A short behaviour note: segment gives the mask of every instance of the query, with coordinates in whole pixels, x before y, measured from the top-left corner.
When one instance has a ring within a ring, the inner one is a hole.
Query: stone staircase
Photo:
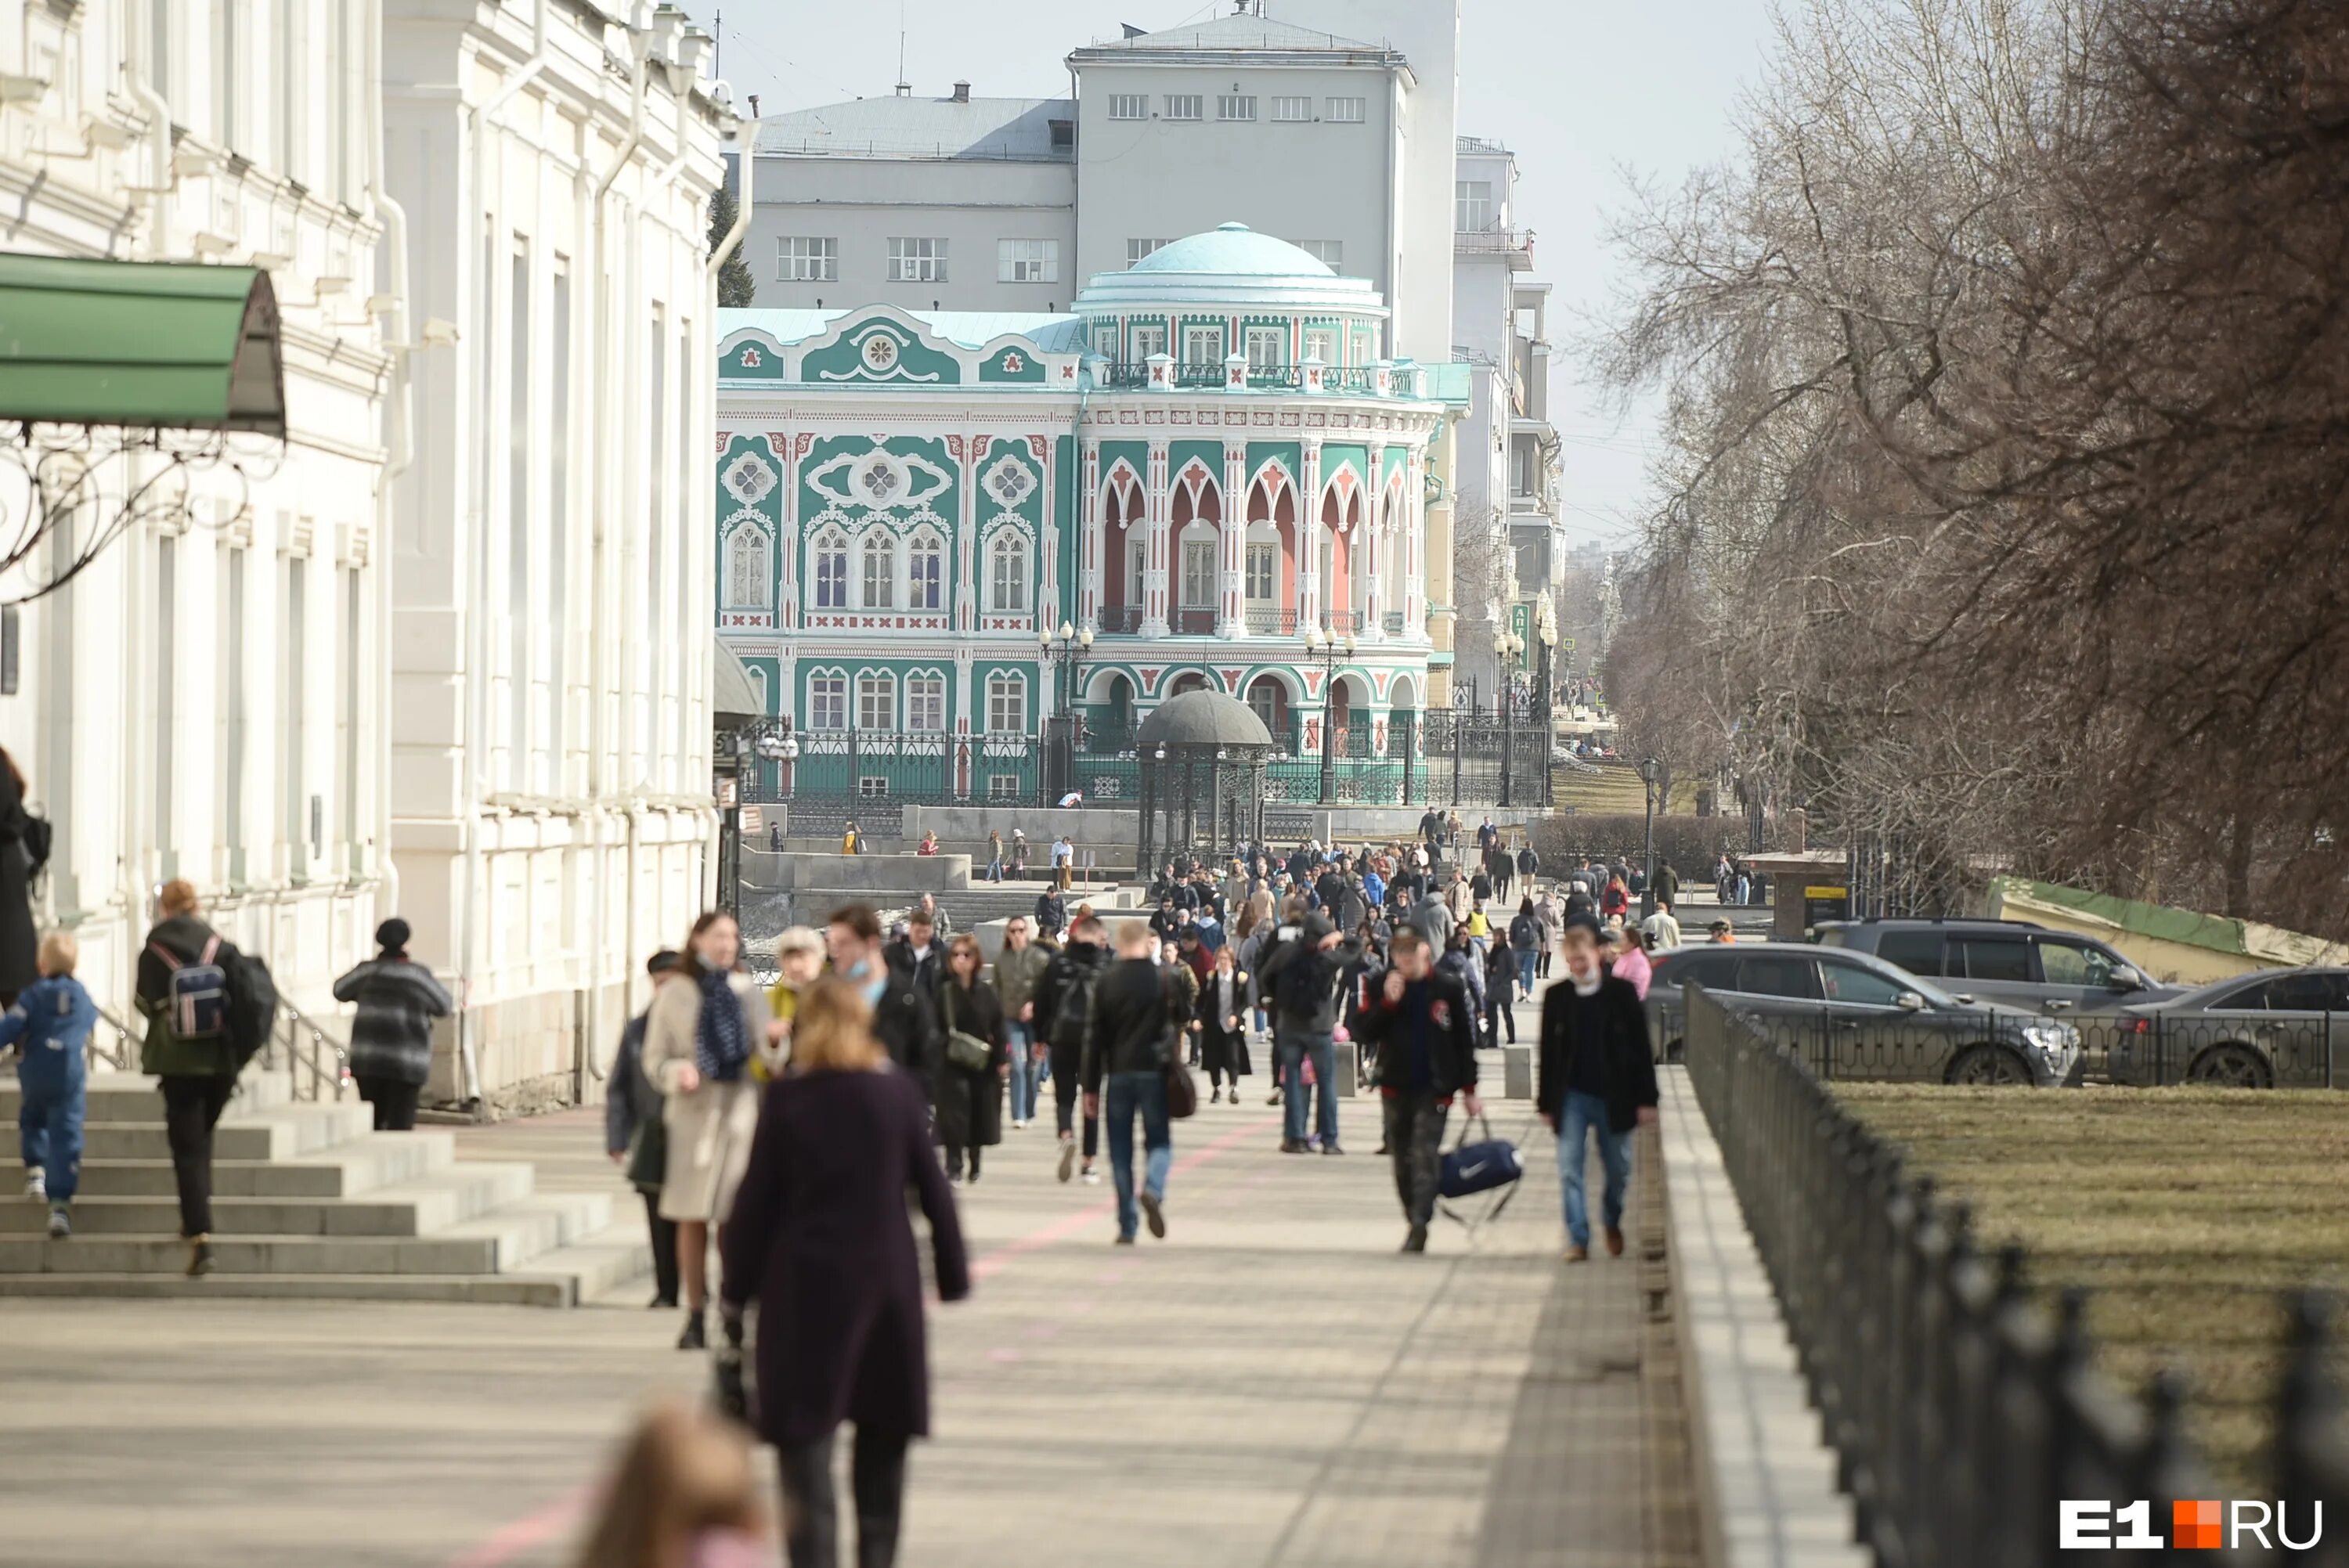
[[[89,1080],[84,1156],[70,1240],[47,1239],[46,1205],[21,1197],[15,1081],[0,1084],[0,1145],[8,1175],[0,1191],[0,1296],[217,1296],[422,1301],[571,1306],[650,1272],[643,1222],[632,1205],[616,1216],[614,1192],[538,1192],[530,1163],[459,1160],[450,1131],[374,1132],[370,1108],[358,1100],[295,1102],[287,1072],[249,1073],[214,1133],[214,1274],[190,1281],[156,1080],[137,1075],[98,1072]]]

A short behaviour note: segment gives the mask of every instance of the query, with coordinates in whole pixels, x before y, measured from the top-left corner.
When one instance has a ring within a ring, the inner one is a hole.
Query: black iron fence
[[[2175,1503],[2222,1497],[2178,1431],[2177,1385],[2157,1378],[2146,1401],[2130,1400],[2092,1368],[2080,1293],[2066,1293],[2053,1321],[2026,1297],[2022,1249],[1980,1255],[1965,1203],[1948,1201],[1834,1097],[1817,1075],[1752,1018],[1698,991],[1688,998],[1687,1068],[1785,1316],[1844,1487],[1856,1504],[1857,1538],[1882,1568],[2054,1568],[2088,1560],[2062,1545],[2065,1502],[2104,1504],[2106,1540],[2143,1540],[2142,1564],[2230,1563],[2245,1568],[2342,1568],[2349,1557],[2349,1430],[2344,1430],[2327,1305],[2311,1294],[2294,1297],[2287,1364],[2272,1396],[2279,1418],[2275,1471],[2282,1536],[2308,1541],[2322,1508],[2335,1533],[2305,1547],[2202,1552],[2178,1538]]]

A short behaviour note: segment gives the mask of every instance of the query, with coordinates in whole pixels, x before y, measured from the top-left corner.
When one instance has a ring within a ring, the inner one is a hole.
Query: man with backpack
[[[255,961],[246,959],[202,919],[198,896],[189,881],[173,878],[160,890],[158,923],[150,931],[137,964],[135,1002],[148,1025],[141,1053],[141,1069],[160,1079],[184,1238],[190,1244],[189,1277],[207,1276],[215,1265],[211,1240],[213,1130],[234,1089],[238,1071],[265,1040],[276,1007],[274,987],[267,992],[267,1017],[253,1031],[259,1011],[253,994],[267,978]]]
[[[1310,1060],[1318,1085],[1319,1131],[1323,1155],[1340,1155],[1334,1060],[1334,1033],[1338,1021],[1339,981],[1346,966],[1362,954],[1361,939],[1343,940],[1329,916],[1317,912],[1305,916],[1295,938],[1285,941],[1265,959],[1265,977],[1275,1001],[1275,1044],[1286,1088],[1284,1153],[1299,1154],[1308,1152],[1303,1066]]]
[[[1423,1253],[1434,1208],[1444,1124],[1455,1095],[1471,1118],[1484,1114],[1478,1096],[1475,1026],[1468,997],[1457,980],[1434,969],[1429,946],[1416,931],[1398,931],[1390,951],[1391,965],[1361,1014],[1361,1037],[1375,1049],[1385,1140],[1408,1227],[1402,1252]]]
[[[1080,1096],[1083,1051],[1092,1023],[1095,987],[1108,958],[1105,929],[1098,918],[1086,913],[1070,930],[1067,944],[1047,967],[1034,995],[1035,1021],[1046,1042],[1055,1099],[1059,1144],[1058,1180],[1069,1182],[1080,1150],[1072,1122]],[[1099,1184],[1095,1168],[1099,1133],[1098,1114],[1088,1106],[1083,1124],[1081,1179],[1088,1184]],[[1147,935],[1147,926],[1130,922]]]

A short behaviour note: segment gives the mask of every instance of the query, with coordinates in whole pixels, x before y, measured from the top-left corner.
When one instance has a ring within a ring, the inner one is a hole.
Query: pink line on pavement
[[[566,1533],[596,1494],[597,1487],[591,1483],[580,1486],[533,1513],[501,1528],[474,1548],[451,1560],[449,1568],[502,1568],[525,1553]]]

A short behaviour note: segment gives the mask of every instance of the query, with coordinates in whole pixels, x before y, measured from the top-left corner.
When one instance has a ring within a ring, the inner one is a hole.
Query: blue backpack
[[[164,998],[173,1037],[181,1040],[208,1040],[219,1037],[227,1029],[229,1007],[228,977],[218,959],[222,940],[216,934],[210,935],[199,958],[184,962],[159,943],[150,943],[150,949],[171,970]]]

